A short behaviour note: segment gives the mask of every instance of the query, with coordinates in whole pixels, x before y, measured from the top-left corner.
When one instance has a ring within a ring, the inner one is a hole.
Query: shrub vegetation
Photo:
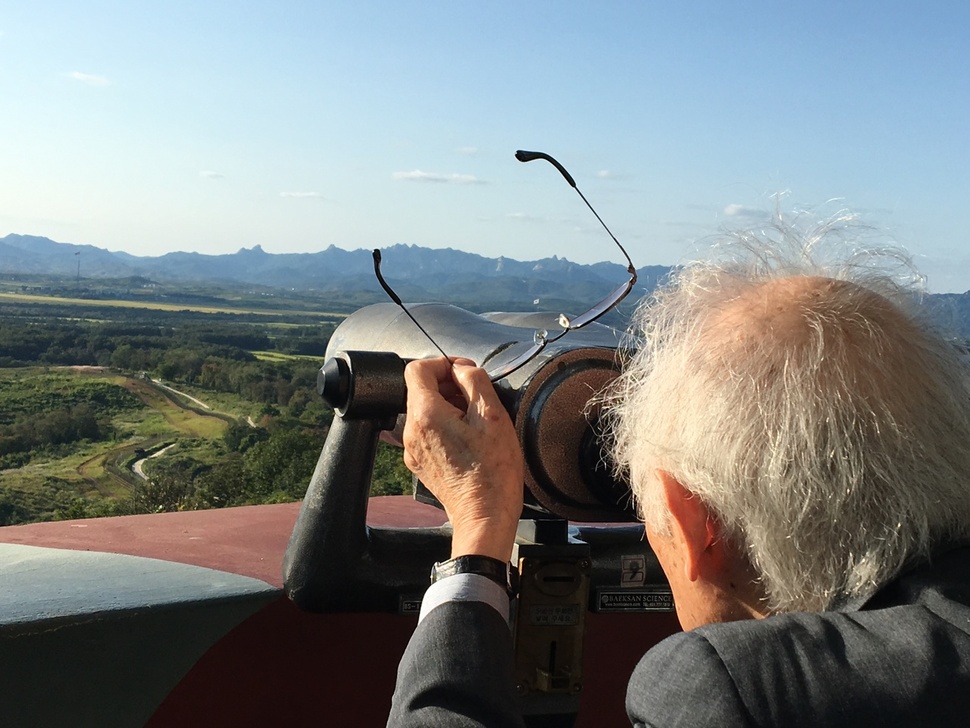
[[[305,312],[244,315],[115,307],[19,304],[0,303],[0,525],[51,519],[165,511],[290,501],[303,497],[334,414],[316,393],[316,377],[337,318],[322,323]],[[381,444],[371,493],[390,494],[405,492],[412,486],[398,449]],[[145,480],[132,471],[137,462]]]

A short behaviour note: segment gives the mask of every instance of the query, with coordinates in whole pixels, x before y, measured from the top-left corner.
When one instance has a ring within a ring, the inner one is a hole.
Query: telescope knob
[[[391,352],[355,351],[338,351],[324,363],[317,375],[317,391],[334,409],[337,414],[346,419],[373,419],[394,418],[399,414],[405,412],[406,392],[404,381],[405,360]]]
[[[348,404],[351,388],[349,363],[344,359],[336,356],[327,359],[319,371],[317,377],[317,392],[334,410],[343,408]]]

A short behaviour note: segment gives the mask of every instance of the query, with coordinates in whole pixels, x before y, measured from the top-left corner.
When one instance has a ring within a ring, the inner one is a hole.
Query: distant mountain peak
[[[373,273],[372,251],[361,249],[350,251],[331,245],[316,253],[268,254],[259,243],[231,254],[214,255],[178,251],[154,257],[114,253],[100,248],[60,243],[36,236],[10,235],[0,239],[0,273],[69,276],[91,280],[139,276],[159,282],[218,282],[304,290],[327,291],[346,299],[365,303],[384,299]],[[529,310],[537,297],[574,296],[579,301],[596,300],[627,275],[624,267],[614,263],[576,264],[558,256],[525,262],[506,257],[490,258],[452,248],[430,249],[406,242],[385,246],[384,273],[403,297],[413,300],[435,300],[469,306],[490,301],[489,310]],[[665,267],[641,268],[641,284],[646,287],[669,270]],[[84,250],[80,259],[73,253]]]

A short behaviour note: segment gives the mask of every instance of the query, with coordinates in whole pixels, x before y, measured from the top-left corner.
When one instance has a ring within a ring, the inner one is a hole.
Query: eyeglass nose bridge
[[[584,313],[570,320],[565,314],[560,314],[558,322],[562,329],[551,336],[546,329],[535,330],[533,337],[533,345],[507,363],[497,371],[488,371],[490,381],[495,382],[510,375],[530,361],[542,351],[548,343],[556,341],[569,332],[577,330],[595,321],[617,306],[631,291],[637,280],[637,275],[631,264],[630,270],[631,278],[620,285],[601,301]]]

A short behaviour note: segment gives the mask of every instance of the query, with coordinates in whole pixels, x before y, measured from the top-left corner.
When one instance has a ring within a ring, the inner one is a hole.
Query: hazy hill
[[[10,234],[0,240],[0,275],[45,275],[75,277],[80,269],[81,279],[143,279],[163,283],[242,285],[313,292],[352,307],[386,299],[375,278],[370,250],[345,251],[332,245],[318,253],[270,254],[258,246],[223,255],[177,252],[155,257],[113,252],[92,246],[56,242],[44,237]],[[406,301],[439,301],[452,303],[476,311],[492,310],[521,311],[539,309],[576,312],[598,300],[627,276],[625,267],[616,263],[579,264],[557,257],[528,261],[485,257],[452,249],[431,249],[399,244],[382,249],[384,275]],[[937,310],[945,324],[956,333],[970,339],[970,292],[962,294],[935,294],[928,297],[927,304]],[[671,270],[664,266],[641,266],[637,288],[640,294],[651,289]]]
[[[280,288],[317,291],[360,303],[384,299],[373,273],[372,253],[368,250],[346,251],[333,246],[317,253],[269,254],[259,246],[220,256],[180,252],[153,257],[112,252],[89,245],[59,243],[43,237],[12,234],[0,239],[0,275],[24,274],[74,276],[79,272],[83,279],[143,277],[160,282],[202,282],[246,284]],[[441,300],[479,309],[528,310],[536,298],[554,309],[563,301],[594,302],[620,283],[628,275],[623,265],[608,263],[582,265],[557,257],[524,262],[506,258],[493,259],[452,249],[437,250],[400,244],[382,249],[384,275],[405,300]],[[649,290],[670,268],[663,266],[647,266],[639,270],[640,285]]]

